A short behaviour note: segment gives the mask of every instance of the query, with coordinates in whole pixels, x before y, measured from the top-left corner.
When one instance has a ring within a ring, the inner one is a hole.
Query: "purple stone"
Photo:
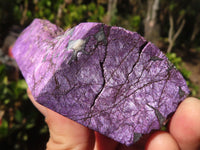
[[[142,134],[147,134],[154,129],[159,129],[170,113],[174,112],[181,101],[190,93],[183,77],[160,50],[154,45],[146,40],[137,33],[129,31],[119,27],[112,27],[99,23],[82,23],[64,32],[63,30],[46,20],[35,19],[30,26],[25,29],[16,42],[13,49],[13,54],[32,93],[36,101],[45,106],[83,125],[99,132],[123,144],[130,145],[137,141]]]

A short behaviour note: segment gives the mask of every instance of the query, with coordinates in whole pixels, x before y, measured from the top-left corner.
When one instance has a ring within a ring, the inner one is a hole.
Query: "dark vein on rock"
[[[141,45],[139,49],[139,53],[141,53],[144,48],[148,43],[147,40],[145,43]]]
[[[99,62],[102,75],[103,81],[102,86],[100,90],[95,96],[93,102],[90,107],[90,109],[94,106],[96,101],[102,92],[106,84],[104,72],[104,64],[107,56],[107,52],[108,42],[107,40],[105,51],[105,54],[103,60]],[[103,30],[104,32],[104,29]]]
[[[91,109],[95,104],[95,102],[96,100],[102,92],[105,86],[105,80],[104,73],[103,62],[100,62],[100,64],[102,75],[103,81],[102,86],[99,92],[95,95],[94,100],[91,106]]]
[[[137,60],[133,66],[132,65],[131,71],[128,73],[128,77],[133,71],[133,70],[139,61],[141,56],[142,51],[144,48],[148,43],[147,41],[142,45],[140,46],[139,50],[138,54],[139,53],[138,59]]]

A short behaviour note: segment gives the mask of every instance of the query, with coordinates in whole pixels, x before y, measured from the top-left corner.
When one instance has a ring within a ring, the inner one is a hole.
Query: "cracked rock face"
[[[189,93],[186,83],[182,76],[158,48],[135,32],[128,31],[122,28],[116,27],[112,27],[99,23],[82,23],[69,30],[65,31],[45,20],[35,19],[30,26],[25,29],[16,42],[13,49],[14,56],[19,66],[36,101],[45,106],[83,125],[99,132],[123,144],[130,145],[139,140],[142,134],[147,134],[154,129],[159,129],[169,114],[175,111],[178,105]]]

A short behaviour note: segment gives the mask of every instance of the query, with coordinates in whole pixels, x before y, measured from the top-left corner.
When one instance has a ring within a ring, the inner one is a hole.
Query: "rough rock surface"
[[[182,76],[159,49],[151,43],[147,41],[137,33],[129,31],[119,27],[112,27],[99,23],[82,23],[64,32],[63,30],[46,20],[35,19],[30,26],[25,29],[16,42],[13,48],[13,54],[29,86],[36,101],[45,106],[83,125],[99,132],[123,144],[130,145],[139,140],[142,134],[147,134],[153,129],[159,129],[169,114],[175,111],[178,105],[189,93],[186,83]]]

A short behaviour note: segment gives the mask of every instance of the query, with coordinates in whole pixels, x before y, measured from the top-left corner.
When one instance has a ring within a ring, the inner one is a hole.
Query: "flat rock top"
[[[137,33],[129,31],[119,27],[112,27],[99,23],[82,23],[69,30],[65,31],[45,20],[35,19],[30,26],[25,29],[14,45],[13,52],[15,58],[29,86],[36,101],[45,106],[83,125],[99,132],[123,144],[130,145],[137,141],[142,134],[147,134],[153,129],[159,129],[169,114],[175,111],[178,105],[189,93],[186,83],[182,76],[159,49],[151,43],[147,41]]]

